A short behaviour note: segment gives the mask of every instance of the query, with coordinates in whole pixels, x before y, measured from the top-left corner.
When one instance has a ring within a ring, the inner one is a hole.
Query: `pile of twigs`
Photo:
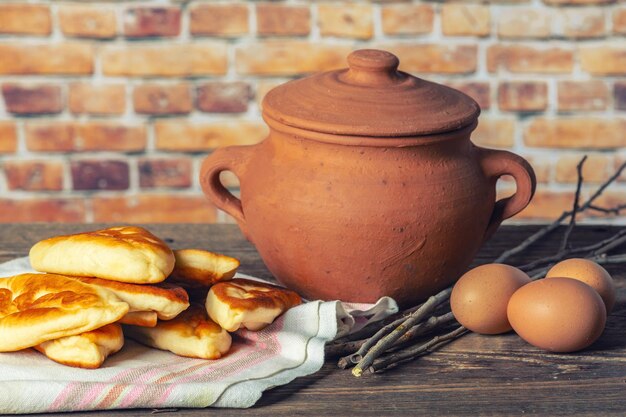
[[[362,375],[363,371],[378,372],[427,354],[468,332],[468,330],[457,322],[450,311],[449,300],[452,288],[450,287],[427,299],[423,304],[407,309],[388,319],[381,322],[374,323],[351,335],[338,340],[327,346],[327,355],[331,357],[339,357],[338,366],[344,369],[353,367],[352,374],[357,377]],[[610,254],[626,243],[626,229],[622,229],[609,238],[580,247],[571,247],[570,236],[576,225],[577,215],[584,212],[595,212],[618,215],[626,208],[626,204],[608,208],[597,206],[596,201],[602,194],[622,173],[626,168],[626,162],[586,200],[581,203],[581,190],[583,182],[582,169],[587,158],[586,156],[578,163],[577,170],[578,179],[572,209],[564,212],[552,223],[542,228],[517,246],[504,252],[492,262],[497,263],[504,263],[510,258],[523,252],[537,242],[559,228],[559,226],[569,219],[558,250],[555,254],[523,265],[516,265],[534,279],[542,277],[556,262],[573,257],[583,257],[602,264],[626,263],[626,253]]]

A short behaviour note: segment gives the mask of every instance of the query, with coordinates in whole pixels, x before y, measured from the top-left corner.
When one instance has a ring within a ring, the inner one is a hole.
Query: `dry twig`
[[[469,330],[462,326],[459,326],[454,330],[443,335],[436,336],[424,344],[412,347],[402,351],[392,353],[380,358],[373,362],[369,369],[371,373],[384,370],[399,363],[406,361],[411,360],[435,350],[444,345],[467,333]]]
[[[577,165],[577,184],[575,194],[573,201],[573,206],[570,217],[570,221],[566,230],[563,236],[561,244],[558,252],[562,253],[566,251],[568,247],[570,237],[573,230],[576,224],[576,217],[579,209],[580,195],[583,182],[583,176],[582,171],[584,164],[587,159],[586,154]]]
[[[401,324],[394,329],[388,335],[381,337],[377,332],[377,342],[370,348],[368,347],[367,353],[360,359],[352,371],[353,376],[361,376],[363,369],[367,369],[375,359],[383,353],[389,348],[403,335],[414,326],[427,317],[431,313],[443,302],[448,300],[452,289],[448,288],[429,298],[418,310],[413,313]],[[362,355],[362,349],[361,349],[354,355]]]
[[[576,248],[571,248],[565,251],[547,257],[541,258],[529,263],[517,267],[524,271],[531,271],[542,265],[559,261],[566,257],[574,255],[585,254],[592,252],[606,252],[605,246],[614,242],[616,243],[615,247],[619,246],[624,243],[626,236],[626,229],[622,229],[614,235],[601,241],[589,245]]]
[[[432,316],[427,320],[414,326],[410,329],[392,345],[392,348],[402,345],[428,333],[433,330],[443,327],[447,324],[452,323],[455,319],[452,313],[450,312],[437,316]],[[352,362],[351,358],[355,352],[359,350],[369,339],[361,339],[363,340],[350,341],[342,343],[338,343],[327,345],[326,354],[330,357],[348,355],[338,359],[338,366],[343,369],[353,366],[356,362]]]
[[[396,326],[405,320],[412,313],[422,306],[419,303],[417,306],[411,307],[390,316],[383,320],[371,323],[359,330],[334,341],[332,345],[347,343],[351,341],[356,341],[369,338],[377,332],[383,327],[393,322],[397,322]]]
[[[538,241],[559,227],[564,220],[571,216],[571,211],[565,211],[552,223],[544,227],[515,247],[502,253],[502,254],[492,262],[497,263],[501,263],[513,256],[519,254]],[[593,207],[597,207],[592,203],[604,192],[605,189],[617,179],[626,168],[626,162],[624,162],[610,178],[605,181],[588,199],[583,205],[579,206],[578,211],[581,212]],[[602,209],[611,212],[612,209]]]

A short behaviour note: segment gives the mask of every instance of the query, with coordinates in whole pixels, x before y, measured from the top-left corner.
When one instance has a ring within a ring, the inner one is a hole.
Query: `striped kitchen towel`
[[[32,349],[11,353],[0,353],[0,414],[11,414],[131,408],[237,407],[251,407],[267,389],[288,383],[296,378],[314,373],[320,369],[324,361],[324,345],[329,341],[362,327],[369,322],[381,319],[397,311],[397,305],[392,299],[385,297],[373,305],[315,301],[307,302],[290,310],[261,332],[240,330],[233,334],[232,350],[220,360],[203,360],[180,357],[167,352],[149,348],[127,339],[124,349],[108,359],[100,369],[90,370],[67,367],[51,361]],[[0,265],[0,278],[31,271],[27,258],[20,258]]]

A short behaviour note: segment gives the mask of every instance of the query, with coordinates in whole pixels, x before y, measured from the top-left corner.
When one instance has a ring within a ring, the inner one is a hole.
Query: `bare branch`
[[[622,210],[626,210],[626,204],[622,204],[624,205],[619,205],[615,207],[607,208],[591,205],[588,208],[589,210],[596,211],[603,213],[608,214],[620,215]]]
[[[517,246],[502,253],[499,257],[494,260],[494,263],[502,263],[511,257],[522,252],[535,243],[557,229],[562,222],[567,218],[572,215],[572,211],[565,211],[552,223],[539,230]],[[616,180],[626,168],[626,162],[624,162],[611,177],[604,182],[578,209],[579,212],[585,211],[591,207],[596,199],[604,192],[604,190]]]
[[[582,171],[584,164],[587,159],[587,155],[585,155],[580,161],[577,165],[577,184],[575,194],[573,201],[573,206],[570,217],[570,221],[568,226],[565,232],[558,252],[565,252],[568,246],[570,236],[576,224],[576,217],[579,209],[580,195],[583,182],[583,176]]]
[[[367,353],[358,362],[352,372],[353,375],[359,377],[364,369],[367,369],[376,358],[381,355],[412,327],[426,318],[443,302],[448,300],[451,292],[451,287],[450,287],[429,298],[419,309],[409,316],[406,320],[387,335],[383,337],[377,334],[378,339],[375,345],[367,349],[359,349],[358,355],[367,350]]]
[[[462,326],[460,326],[454,330],[443,335],[437,336],[422,345],[415,346],[389,354],[375,361],[374,362],[369,369],[372,373],[383,370],[402,362],[414,359],[427,353],[429,353],[467,333],[469,330]]]

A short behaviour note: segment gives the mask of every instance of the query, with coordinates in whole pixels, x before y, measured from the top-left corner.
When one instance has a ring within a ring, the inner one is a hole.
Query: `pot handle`
[[[200,181],[203,192],[214,205],[225,212],[234,217],[244,235],[248,236],[247,230],[247,226],[241,200],[228,191],[220,181],[220,173],[224,171],[231,171],[241,180],[251,153],[251,149],[254,145],[248,146],[233,146],[215,149],[210,155],[205,158],[201,167],[200,177]]]
[[[516,192],[511,196],[503,199],[496,202],[488,225],[484,237],[484,241],[488,240],[495,232],[503,220],[507,219],[517,214],[525,208],[530,202],[535,192],[536,186],[536,179],[534,171],[530,164],[523,158],[513,153],[507,151],[478,148],[480,153],[480,163],[485,174],[490,180],[494,179],[494,185],[498,178],[504,175],[511,175],[514,179],[516,183]]]

